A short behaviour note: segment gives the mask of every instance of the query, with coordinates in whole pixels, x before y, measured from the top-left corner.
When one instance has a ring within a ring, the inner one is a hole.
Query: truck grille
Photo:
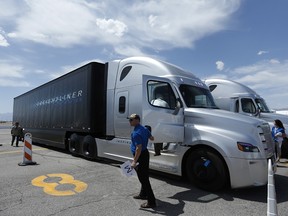
[[[265,150],[267,158],[269,158],[273,156],[274,155],[275,147],[274,142],[271,135],[270,127],[268,123],[265,123],[260,126],[263,132],[264,133],[259,133],[260,137],[265,137],[264,138],[264,139],[262,138],[262,142],[264,146],[265,144]]]

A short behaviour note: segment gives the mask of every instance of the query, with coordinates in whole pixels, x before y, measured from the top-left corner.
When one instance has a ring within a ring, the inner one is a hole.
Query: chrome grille
[[[271,131],[270,127],[268,123],[265,123],[261,125],[261,128],[263,132],[263,134],[259,133],[260,137],[263,136],[264,136],[265,139],[263,140],[262,141],[263,144],[266,145],[266,149],[267,157],[272,157],[273,154],[274,156],[275,147],[274,142],[272,138]]]

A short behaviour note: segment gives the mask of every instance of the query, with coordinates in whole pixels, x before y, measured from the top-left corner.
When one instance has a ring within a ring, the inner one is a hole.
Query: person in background
[[[278,154],[279,160],[281,157],[281,147],[283,140],[284,137],[286,137],[285,130],[285,129],[282,122],[278,119],[277,119],[275,120],[274,121],[274,127],[273,125],[271,133],[276,145],[276,147]]]
[[[18,144],[21,139],[23,135],[23,129],[19,126],[19,122],[15,122],[15,125],[12,127],[11,132],[12,138],[11,145],[12,147],[16,138],[16,147],[18,147]]]
[[[141,208],[152,208],[156,207],[156,202],[155,198],[149,179],[149,152],[147,148],[148,141],[149,139],[153,141],[154,139],[149,130],[140,124],[140,116],[136,114],[132,114],[129,118],[130,125],[135,127],[131,135],[131,144],[130,149],[133,155],[133,160],[130,167],[135,168],[138,178],[141,184],[141,189],[139,194],[133,197],[135,199],[147,199],[146,203],[141,204]]]
[[[156,94],[156,99],[153,99],[151,102],[151,104],[158,107],[169,108],[169,104],[164,100],[162,95],[160,94]],[[161,150],[163,150],[163,143],[154,143],[154,149],[155,153],[154,156],[158,156],[161,155]]]
[[[160,107],[169,108],[169,104],[163,99],[162,95],[158,94],[156,95],[156,99],[152,100],[151,103],[152,105]]]

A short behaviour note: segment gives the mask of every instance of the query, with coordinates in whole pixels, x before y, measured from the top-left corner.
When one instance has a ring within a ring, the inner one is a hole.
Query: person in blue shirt
[[[275,120],[274,121],[274,126],[272,128],[271,133],[276,145],[277,152],[279,152],[278,155],[280,159],[281,157],[281,148],[284,136],[285,137],[286,137],[285,130],[285,129],[282,122],[278,119],[277,119]]]
[[[138,178],[141,184],[141,189],[139,194],[133,197],[135,199],[147,199],[146,203],[141,204],[141,208],[151,208],[156,207],[156,202],[155,198],[149,179],[149,158],[150,160],[149,152],[147,148],[148,140],[154,140],[154,138],[149,130],[140,124],[140,116],[136,114],[132,114],[129,118],[130,125],[135,127],[131,134],[131,144],[130,149],[133,156],[133,160],[130,167],[135,168]]]

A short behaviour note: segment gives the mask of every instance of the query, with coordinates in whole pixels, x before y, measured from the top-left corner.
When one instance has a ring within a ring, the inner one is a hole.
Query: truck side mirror
[[[256,113],[254,114],[253,115],[253,116],[261,118],[260,117],[261,109],[257,109]]]
[[[176,100],[176,105],[175,109],[173,113],[173,115],[177,115],[179,111],[182,106],[181,100],[178,98]]]

